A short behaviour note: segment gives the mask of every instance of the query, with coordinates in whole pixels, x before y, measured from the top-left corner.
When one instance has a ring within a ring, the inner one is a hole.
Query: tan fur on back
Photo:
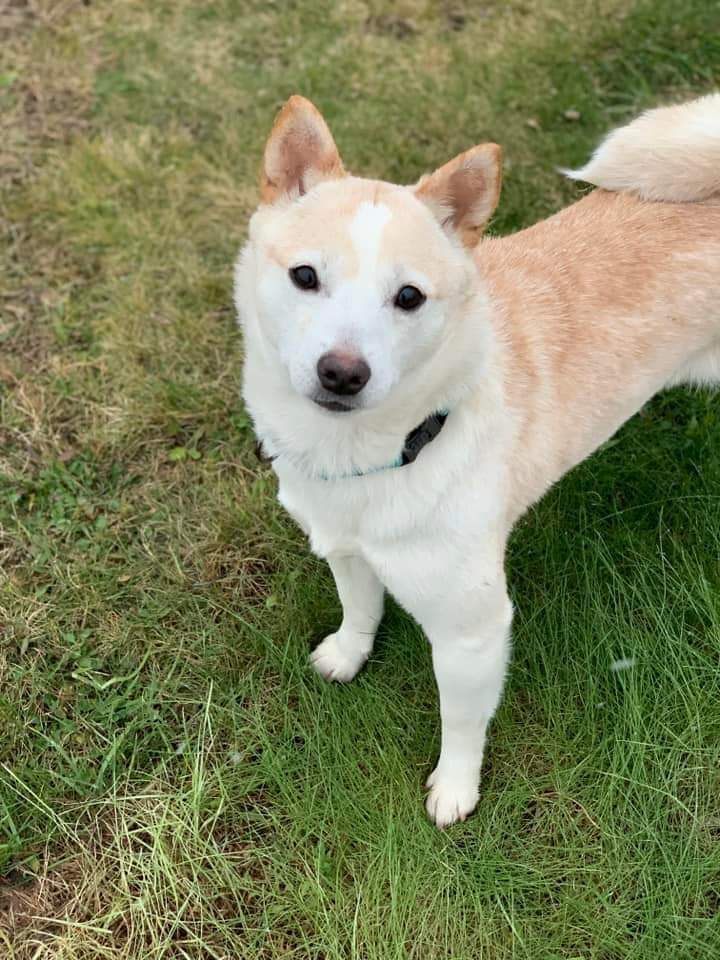
[[[476,252],[477,265],[499,307],[496,320],[500,337],[507,346],[505,380],[507,401],[521,421],[515,476],[517,509],[536,499],[553,481],[610,436],[647,396],[671,379],[690,353],[707,349],[717,335],[720,310],[720,200],[697,204],[646,203],[628,195],[598,190],[555,216],[511,237],[483,240]]]

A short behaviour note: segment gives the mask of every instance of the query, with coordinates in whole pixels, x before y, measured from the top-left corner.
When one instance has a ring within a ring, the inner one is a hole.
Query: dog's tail
[[[647,111],[631,123],[610,133],[597,149],[588,163],[580,170],[562,172],[574,179],[588,182],[608,190],[633,192],[645,200],[679,202],[700,201],[720,193],[720,94],[713,94],[685,104]]]

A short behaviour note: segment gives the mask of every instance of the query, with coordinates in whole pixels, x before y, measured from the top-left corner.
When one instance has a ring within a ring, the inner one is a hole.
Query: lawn
[[[603,132],[650,105],[689,97],[720,86],[720,4],[714,0],[486,0],[338,0],[153,0],[6,0],[0,6],[0,955],[8,960],[170,959],[263,960],[687,960],[720,955],[720,399],[706,391],[663,393],[527,515],[514,534],[507,566],[516,609],[513,661],[503,704],[492,726],[479,809],[467,822],[440,833],[425,819],[420,787],[437,754],[439,729],[429,651],[417,627],[392,603],[366,671],[349,687],[327,686],[307,666],[309,646],[338,624],[339,608],[329,573],[274,501],[274,477],[254,459],[252,431],[238,395],[242,347],[231,304],[232,265],[256,199],[256,176],[263,142],[278,106],[293,91],[316,100],[332,127],[348,168],[407,183],[475,142],[494,138],[506,147],[505,186],[492,232],[506,233],[530,224],[583,192],[554,171],[581,163]]]

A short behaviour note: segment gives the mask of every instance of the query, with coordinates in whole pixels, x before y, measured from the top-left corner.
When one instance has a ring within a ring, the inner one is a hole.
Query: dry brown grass
[[[93,98],[93,79],[100,64],[99,43],[101,18],[83,0],[4,0],[0,5],[0,72],[3,78],[0,94],[2,105],[0,112],[0,187],[19,182],[31,176],[48,151],[66,144],[89,127],[88,114]]]

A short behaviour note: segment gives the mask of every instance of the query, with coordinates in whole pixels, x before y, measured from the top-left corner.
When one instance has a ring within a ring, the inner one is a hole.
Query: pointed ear
[[[345,176],[345,172],[335,143],[328,127],[318,109],[305,98],[296,95],[291,97],[285,104],[278,115],[266,144],[261,173],[261,198],[263,203],[274,203],[281,195],[300,196],[321,181]]]
[[[455,229],[466,247],[474,246],[498,203],[502,178],[501,149],[497,144],[487,143],[469,149],[419,181],[415,189],[417,197],[428,205],[444,227]]]

